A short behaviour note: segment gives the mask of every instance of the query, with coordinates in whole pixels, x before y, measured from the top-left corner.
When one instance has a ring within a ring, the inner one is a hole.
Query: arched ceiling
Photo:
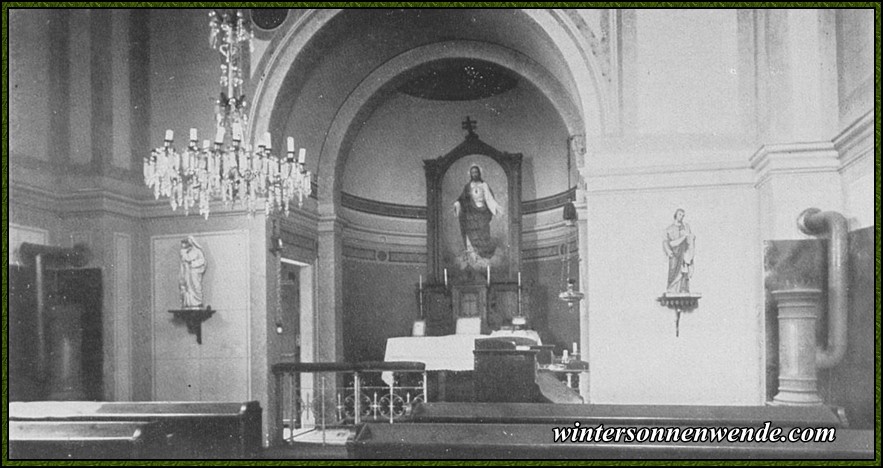
[[[331,171],[314,156],[338,158],[327,153],[328,139],[336,136],[329,134],[341,130],[333,125],[347,102],[360,87],[365,88],[365,80],[376,79],[377,70],[398,57],[430,45],[458,41],[469,41],[508,51],[531,63],[530,68],[542,70],[556,85],[574,111],[562,118],[567,122],[580,119],[580,102],[564,58],[546,32],[524,11],[512,9],[351,9],[331,14],[326,11],[315,15],[324,15],[318,28],[299,49],[296,57],[276,95],[267,129],[275,134],[293,134],[312,157],[307,166],[317,174],[321,194],[323,184],[332,184],[341,173],[339,167]],[[370,114],[369,110],[357,115],[345,130],[348,134],[358,128]],[[308,14],[293,24],[279,29],[281,35],[288,26],[294,30],[311,26]],[[396,80],[396,89],[405,83],[404,76],[415,77],[415,70],[404,69]],[[348,148],[338,144],[335,149],[342,153]],[[379,105],[375,95],[372,106]],[[258,73],[274,73],[272,69]]]

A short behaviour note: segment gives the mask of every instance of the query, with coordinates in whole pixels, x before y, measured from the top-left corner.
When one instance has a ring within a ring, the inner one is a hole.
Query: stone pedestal
[[[819,314],[819,299],[822,291],[814,289],[791,289],[771,292],[778,306],[779,340],[779,386],[777,395],[773,399],[773,403],[787,405],[818,405],[823,403],[817,388],[816,343],[816,331]]]

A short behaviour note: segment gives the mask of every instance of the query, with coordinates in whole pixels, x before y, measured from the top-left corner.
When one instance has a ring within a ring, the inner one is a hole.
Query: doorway
[[[314,298],[315,293],[314,276],[315,266],[285,257],[280,257],[280,280],[279,285],[280,303],[279,314],[276,318],[276,330],[278,342],[279,362],[315,362],[315,321]],[[315,419],[311,411],[303,407],[286,423],[290,431],[296,428],[311,428],[315,426]],[[304,389],[313,389],[313,375],[306,373],[295,376],[295,380],[285,392],[290,392],[294,389],[300,389],[299,399],[304,402],[310,401],[310,397]]]

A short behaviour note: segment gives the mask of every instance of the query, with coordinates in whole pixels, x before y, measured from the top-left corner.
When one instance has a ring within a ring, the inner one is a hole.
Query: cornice
[[[859,160],[867,156],[873,152],[874,142],[875,117],[873,111],[872,110],[860,117],[845,128],[832,140],[834,146],[839,154],[841,165],[841,172],[854,164]]]
[[[837,172],[840,167],[839,154],[831,141],[821,142],[796,143],[763,145],[749,160],[750,167],[756,172],[756,181],[755,186],[760,186],[766,183],[773,174],[799,174]]]
[[[754,183],[754,174],[744,162],[729,161],[727,162],[699,163],[688,165],[664,165],[598,170],[588,166],[581,170],[581,174],[586,184],[585,191],[588,196],[599,193],[649,191],[676,189],[717,188],[726,186],[737,187],[751,187]]]

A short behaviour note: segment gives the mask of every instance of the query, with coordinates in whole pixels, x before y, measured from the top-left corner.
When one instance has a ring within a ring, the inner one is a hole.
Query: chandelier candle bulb
[[[180,153],[173,148],[174,132],[170,129],[165,131],[165,143],[152,151],[150,157],[144,159],[144,177],[147,187],[153,189],[155,198],[166,197],[170,199],[172,209],[184,208],[185,214],[198,207],[200,214],[208,217],[212,198],[228,202],[235,201],[253,215],[259,198],[265,197],[267,213],[283,209],[288,214],[289,202],[296,198],[300,207],[310,188],[311,174],[296,166],[293,138],[288,137],[288,155],[272,155],[271,132],[262,132],[251,135],[248,131],[247,100],[243,91],[243,67],[246,57],[242,55],[251,49],[253,37],[244,12],[239,10],[234,13],[213,11],[209,14],[211,33],[210,47],[219,52],[221,60],[220,97],[216,102],[215,111],[216,130],[213,147],[207,139],[200,150],[197,127],[189,127],[189,143]],[[301,164],[305,163],[305,150],[301,150]]]

